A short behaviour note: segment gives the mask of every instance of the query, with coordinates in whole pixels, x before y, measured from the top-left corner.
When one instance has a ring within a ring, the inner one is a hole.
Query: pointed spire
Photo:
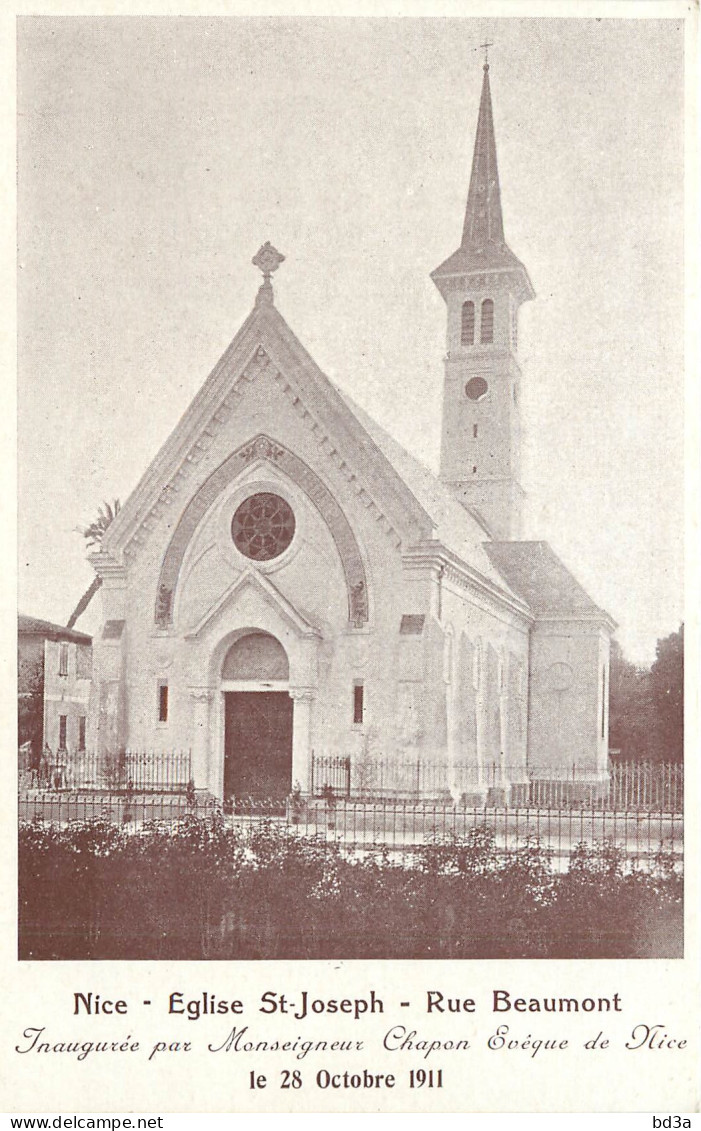
[[[486,250],[488,243],[504,244],[504,235],[489,77],[489,64],[485,63],[471,174],[461,247],[476,251]]]
[[[431,273],[431,277],[444,298],[457,286],[464,286],[467,279],[490,271],[508,272],[509,285],[520,302],[536,297],[526,269],[505,242],[489,76],[489,64],[485,61],[470,181],[461,244],[459,248]],[[483,44],[486,49],[491,45]]]

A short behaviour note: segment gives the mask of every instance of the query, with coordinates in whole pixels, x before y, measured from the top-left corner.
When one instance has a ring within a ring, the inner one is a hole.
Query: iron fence
[[[312,752],[311,760],[310,789],[313,796],[321,796],[330,791],[336,796],[343,797],[349,797],[351,793],[351,760],[349,756],[319,755]]]
[[[220,809],[212,797],[176,792],[150,792],[138,794],[126,789],[114,792],[104,791],[37,790],[20,794],[18,801],[19,821],[39,821],[57,825],[65,825],[75,821],[103,820],[113,824],[133,824],[137,826],[152,821],[174,822],[191,815],[209,819]]]
[[[122,790],[157,792],[185,792],[192,775],[190,751],[138,751],[126,750],[111,755],[85,751],[45,751],[33,763],[24,752],[20,752],[19,777],[21,790],[61,791],[92,790],[114,792]]]
[[[357,847],[382,845],[405,850],[416,846],[466,839],[476,827],[493,833],[497,852],[511,853],[536,842],[551,852],[561,867],[578,843],[596,847],[604,843],[617,846],[626,858],[650,861],[662,853],[680,865],[683,854],[683,816],[674,813],[575,808],[557,809],[449,805],[429,801],[387,800],[366,802],[328,797],[325,801],[311,801],[288,812],[288,821],[304,835],[320,835]],[[265,808],[250,804],[247,820],[260,822],[267,820]]]
[[[684,772],[682,763],[668,762],[628,762],[613,762],[609,769],[609,795],[611,808],[660,810],[677,813],[683,813],[684,789]]]
[[[683,764],[667,762],[616,762],[600,775],[588,767],[574,764],[564,772],[540,765],[516,766],[494,762],[481,767],[472,764],[381,756],[353,759],[345,755],[312,755],[311,794],[320,798],[330,793],[340,798],[367,800],[387,798],[421,799],[428,798],[465,804],[554,809],[563,808],[683,813]]]
[[[683,816],[672,813],[573,808],[561,809],[464,806],[426,801],[391,800],[359,801],[336,798],[330,794],[324,799],[276,798],[263,799],[235,798],[225,811],[208,795],[106,793],[50,791],[20,796],[19,819],[64,824],[96,818],[136,828],[149,821],[175,822],[191,815],[250,831],[274,830],[286,835],[314,839],[315,843],[336,843],[353,852],[381,847],[404,854],[422,846],[460,842],[481,829],[493,835],[496,853],[503,856],[537,844],[551,855],[555,870],[567,869],[572,850],[581,843],[592,848],[615,846],[629,863],[636,861],[644,866],[664,857],[668,865],[680,870],[683,857]]]

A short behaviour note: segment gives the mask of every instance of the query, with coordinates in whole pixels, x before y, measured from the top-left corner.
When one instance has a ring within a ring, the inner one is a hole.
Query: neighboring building
[[[28,764],[38,766],[41,753],[47,746],[54,756],[58,753],[75,754],[86,749],[87,724],[92,674],[92,638],[86,634],[42,620],[20,614],[18,618],[18,659],[19,745],[32,744]]]
[[[409,454],[321,373],[274,305],[271,276],[284,258],[267,243],[254,258],[264,275],[253,309],[186,413],[106,533],[101,550],[90,558],[101,581],[104,625],[95,643],[95,707],[90,723],[98,751],[191,749],[195,786],[221,798],[233,794],[272,796],[320,786],[311,769],[328,755],[349,755],[352,792],[420,793],[474,801],[523,798],[531,778],[574,782],[574,791],[606,782],[610,617],[596,606],[545,542],[521,542],[520,423],[517,323],[519,305],[535,296],[527,272],[504,241],[488,72],[486,64],[462,244],[432,275],[447,304],[447,335],[440,479]]]

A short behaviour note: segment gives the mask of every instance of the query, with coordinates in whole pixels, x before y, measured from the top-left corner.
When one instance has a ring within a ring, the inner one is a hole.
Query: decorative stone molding
[[[233,582],[221,595],[217,603],[206,611],[200,621],[185,633],[185,640],[195,640],[206,626],[215,621],[223,607],[235,599],[236,595],[250,587],[258,591],[263,598],[300,637],[314,638],[320,635],[319,628],[302,616],[292,603],[279,591],[268,577],[251,566]]]
[[[131,522],[131,530],[127,534],[127,513],[123,511],[115,524],[123,544],[122,555],[127,562],[133,559],[149,530],[173,504],[196,465],[228,419],[242,395],[242,386],[265,374],[278,383],[294,410],[299,415],[319,446],[353,491],[375,511],[387,535],[395,547],[401,546],[402,538],[359,479],[360,468],[353,469],[338,451],[317,413],[311,411],[296,386],[285,376],[285,372],[314,372],[316,368],[310,358],[301,359],[282,339],[276,343],[276,352],[280,355],[275,362],[259,342],[247,357],[241,348],[240,357],[233,361],[236,338],[211,374],[199,398],[203,403],[198,408],[196,430],[191,428],[191,439],[172,451],[165,452],[153,462],[142,485],[137,490],[145,502],[133,501],[136,509]],[[220,390],[218,399],[212,394],[223,373],[233,369],[238,374],[225,390]],[[174,459],[179,461],[177,471],[172,471]],[[412,497],[411,508],[418,508],[419,504]],[[405,497],[400,505],[406,512],[407,502]],[[410,519],[414,524],[418,519],[414,512]],[[152,502],[146,503],[147,493],[151,494]],[[175,433],[169,446],[174,448]]]
[[[563,661],[556,661],[543,673],[542,680],[545,689],[555,692],[561,692],[569,690],[574,681],[574,673],[572,667],[567,663]]]
[[[126,569],[124,565],[115,561],[110,555],[103,552],[98,552],[88,556],[88,559],[98,577],[104,582],[110,582],[117,583],[121,581],[126,581]]]
[[[289,695],[294,701],[309,702],[313,701],[316,697],[316,691],[311,688],[289,688]]]
[[[154,615],[157,626],[164,628],[172,624],[173,614],[172,600],[187,547],[205,513],[219,496],[240,473],[242,461],[252,449],[257,459],[270,460],[300,488],[314,506],[329,529],[339,554],[346,581],[349,624],[361,628],[369,618],[367,581],[360,551],[351,527],[335,498],[314,471],[289,449],[261,434],[240,447],[221,464],[201,486],[185,509],[173,534],[162,563],[157,591],[158,595]],[[171,594],[170,602],[165,600],[165,594]]]
[[[190,688],[190,696],[193,701],[201,703],[209,703],[213,700],[215,693],[211,688],[198,687],[196,688]]]
[[[368,605],[366,588],[363,580],[359,580],[351,589],[350,602],[350,619],[353,623],[355,627],[361,627],[368,619]]]
[[[519,271],[508,268],[485,268],[483,274],[473,270],[459,270],[452,274],[441,277],[439,290],[446,293],[458,291],[463,292],[511,292],[521,301],[525,301],[532,296],[526,283],[525,271]]]
[[[172,620],[172,607],[173,591],[164,585],[159,586],[156,604],[156,612],[155,619],[157,625],[162,626],[166,625]]]
[[[278,461],[284,453],[282,448],[277,447],[266,437],[261,435],[247,447],[239,453],[241,460],[247,463],[256,458],[267,459],[271,461]]]
[[[401,557],[405,569],[421,568],[434,570],[441,584],[446,583],[469,592],[471,597],[479,599],[487,611],[504,619],[504,614],[508,615],[510,623],[530,626],[534,621],[534,616],[525,602],[501,589],[498,585],[462,560],[440,543],[436,541],[417,544],[407,549]]]

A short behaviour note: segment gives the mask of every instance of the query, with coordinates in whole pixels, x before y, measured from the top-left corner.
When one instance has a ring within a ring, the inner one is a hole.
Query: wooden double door
[[[239,692],[225,692],[225,745],[224,798],[282,799],[288,796],[292,788],[292,737],[293,701],[286,691]]]

